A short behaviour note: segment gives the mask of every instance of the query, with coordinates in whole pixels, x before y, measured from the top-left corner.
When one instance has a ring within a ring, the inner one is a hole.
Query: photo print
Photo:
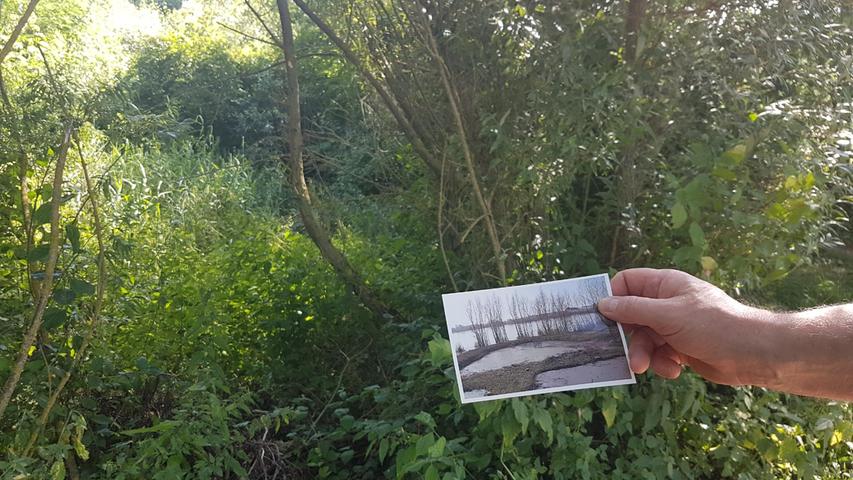
[[[621,326],[601,315],[597,309],[597,301],[611,295],[608,274],[534,284],[442,295],[462,403],[466,403],[528,395],[636,383],[628,364],[627,347]]]

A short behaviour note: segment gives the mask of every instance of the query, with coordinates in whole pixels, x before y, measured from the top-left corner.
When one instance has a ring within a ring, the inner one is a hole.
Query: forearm
[[[853,401],[853,304],[820,308],[801,312],[773,314],[775,350],[768,354],[775,365],[771,366],[775,373],[773,381],[767,387],[791,393],[849,401]]]

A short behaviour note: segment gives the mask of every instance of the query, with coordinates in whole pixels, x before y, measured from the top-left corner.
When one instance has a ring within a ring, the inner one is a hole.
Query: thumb
[[[599,300],[598,309],[600,313],[612,320],[623,323],[647,326],[656,331],[666,330],[666,325],[670,323],[668,313],[672,310],[666,299],[658,299],[635,296],[612,296]]]

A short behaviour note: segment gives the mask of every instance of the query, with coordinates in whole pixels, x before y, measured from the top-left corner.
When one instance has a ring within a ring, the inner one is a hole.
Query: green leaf
[[[378,449],[379,459],[380,463],[383,462],[389,450],[389,442],[387,438],[382,438],[379,445],[379,451]]]
[[[617,408],[616,400],[612,398],[607,398],[603,403],[601,412],[604,417],[606,424],[608,428],[613,426],[615,419]]]
[[[502,402],[494,401],[487,401],[485,402],[479,402],[474,404],[474,409],[478,414],[481,422],[499,410]]]
[[[70,287],[73,292],[78,296],[82,296],[91,295],[95,293],[95,287],[91,284],[83,280],[72,278],[70,281]]]
[[[659,426],[661,422],[661,407],[663,400],[661,393],[655,392],[649,397],[644,410],[644,415],[643,434]]]
[[[834,427],[834,423],[832,419],[825,417],[820,417],[816,422],[814,427],[816,431],[820,431],[830,429]]]
[[[27,259],[31,262],[45,262],[46,264],[49,254],[50,248],[50,244],[41,244],[32,249],[28,254]]]
[[[511,405],[514,413],[515,417],[521,425],[522,433],[526,434],[529,422],[529,418],[528,409],[526,405],[522,400],[518,399],[512,399]]]
[[[721,166],[717,166],[712,170],[712,175],[723,179],[729,181],[737,181],[737,174],[731,170],[725,167]]]
[[[672,219],[672,228],[678,228],[682,226],[687,221],[688,215],[686,209],[682,203],[676,202],[671,211]]]
[[[69,305],[73,303],[76,298],[76,294],[73,290],[66,288],[56,289],[53,293],[53,297],[57,304],[62,305]]]
[[[501,426],[501,431],[503,439],[503,445],[506,447],[512,446],[514,440],[521,431],[521,427],[511,411],[507,409],[503,416]]]
[[[83,443],[83,435],[86,431],[86,419],[81,415],[75,415],[74,426],[74,450],[80,459],[85,460],[89,460],[89,451]]]
[[[396,457],[396,479],[402,479],[407,469],[414,461],[417,456],[414,445],[399,451]]]
[[[803,179],[803,190],[810,190],[815,184],[815,177],[813,173],[812,172],[808,172]]]
[[[800,451],[800,449],[796,441],[791,437],[785,437],[782,442],[779,449],[779,458],[786,461],[791,462],[795,461]]]
[[[779,220],[785,220],[789,214],[785,208],[781,203],[775,202],[768,207],[767,212],[768,217],[772,219]]]
[[[420,437],[416,443],[415,451],[418,456],[426,455],[430,452],[430,448],[434,445],[435,441],[435,437],[432,433],[428,433]]]
[[[351,448],[345,448],[340,454],[340,460],[344,463],[349,463],[350,461],[353,457],[355,453]]]
[[[552,419],[550,413],[546,409],[542,408],[537,408],[533,410],[532,417],[534,421],[546,434],[548,438],[549,444],[553,439],[553,424]]]
[[[766,276],[765,276],[764,280],[769,283],[780,280],[786,277],[790,272],[785,269],[776,269]]]
[[[32,225],[34,228],[40,225],[50,223],[51,217],[51,213],[52,207],[50,202],[45,202],[36,210],[32,216]]]
[[[810,213],[810,207],[803,199],[799,198],[797,199],[793,199],[786,202],[787,210],[787,216],[786,221],[793,226],[799,224],[802,218]]]
[[[726,161],[736,165],[740,164],[746,159],[747,155],[747,147],[743,144],[739,144],[723,153],[722,158]]]
[[[438,366],[442,365],[451,360],[452,356],[450,342],[446,339],[437,336],[427,344],[429,349],[431,361],[433,365]]]
[[[436,441],[429,449],[429,456],[434,458],[441,457],[444,453],[447,441],[445,437],[441,435]]]
[[[228,455],[224,457],[224,462],[229,469],[235,474],[237,478],[248,478],[249,476],[248,472],[242,467],[234,457]]]
[[[173,420],[166,420],[152,426],[121,431],[120,434],[130,436],[147,433],[156,433],[170,431],[181,425],[181,422]]]
[[[86,447],[82,442],[82,434],[80,435],[75,435],[74,444],[74,448],[77,455],[80,459],[84,460],[88,460],[89,456],[89,453]]]
[[[437,469],[435,465],[430,465],[426,471],[424,475],[424,479],[427,480],[439,480],[439,474]]]
[[[415,415],[414,419],[418,421],[428,427],[435,428],[436,426],[435,420],[433,418],[429,413],[422,411]]]
[[[65,309],[61,309],[53,307],[49,307],[45,312],[43,319],[43,327],[47,330],[51,330],[56,328],[62,325],[66,322],[67,318],[67,314]]]
[[[70,223],[65,226],[66,236],[72,247],[73,253],[78,253],[81,251],[80,244],[80,233],[76,220],[75,222]]]
[[[62,460],[56,460],[52,465],[50,469],[50,476],[52,480],[64,480],[66,477],[66,471],[64,463]]]
[[[704,248],[705,244],[705,236],[703,231],[697,222],[692,222],[689,228],[689,234],[692,242],[694,246],[700,248]]]

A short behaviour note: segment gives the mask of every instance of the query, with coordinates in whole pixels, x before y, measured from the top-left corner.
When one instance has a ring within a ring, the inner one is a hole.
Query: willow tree
[[[441,208],[438,244],[454,252],[468,284],[501,282],[501,262],[508,272],[542,279],[649,263],[672,264],[699,273],[717,261],[728,281],[756,283],[780,277],[813,252],[828,228],[814,212],[831,207],[836,190],[823,197],[808,193],[809,188],[835,189],[818,174],[836,163],[824,154],[843,131],[850,88],[844,51],[850,40],[849,6],[839,1],[804,3],[646,1],[602,2],[539,2],[531,5],[492,0],[479,2],[370,0],[348,2],[293,0],[359,74],[422,159],[437,198],[428,208]],[[762,237],[763,251],[734,247],[710,232],[717,228],[748,246]],[[763,236],[758,227],[765,212],[771,212],[773,234]],[[802,187],[784,189],[785,178],[795,171],[803,176]],[[792,244],[799,245],[794,256],[784,252]],[[812,166],[808,158],[822,158]]]

